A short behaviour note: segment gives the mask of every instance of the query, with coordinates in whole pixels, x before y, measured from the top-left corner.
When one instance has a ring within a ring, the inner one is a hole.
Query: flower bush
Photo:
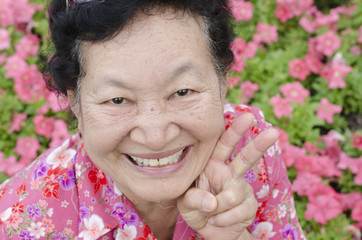
[[[236,35],[231,47],[235,55],[235,61],[228,77],[229,87],[227,98],[230,102],[254,105],[262,109],[267,120],[279,129],[282,152],[295,195],[295,204],[302,227],[309,239],[360,239],[362,226],[362,59],[362,2],[358,0],[341,1],[283,0],[230,0]],[[46,15],[42,0],[0,0],[0,183],[29,163],[44,150],[59,143],[75,130],[66,123],[66,114],[67,102],[47,90],[40,73],[40,54],[46,55],[49,48],[49,40]]]

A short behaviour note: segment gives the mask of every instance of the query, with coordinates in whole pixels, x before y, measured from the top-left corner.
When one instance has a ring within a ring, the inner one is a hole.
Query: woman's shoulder
[[[52,216],[58,216],[57,211],[61,215],[66,214],[70,216],[74,213],[74,218],[77,222],[78,216],[75,211],[68,211],[63,207],[72,203],[78,205],[72,196],[76,194],[76,181],[74,177],[74,165],[76,152],[75,145],[77,135],[74,135],[69,138],[59,145],[46,151],[42,154],[29,165],[10,178],[0,185],[0,223],[6,230],[7,235],[21,234],[23,228],[30,229],[32,225],[43,224],[42,221],[48,222],[53,230],[59,227],[58,220]]]

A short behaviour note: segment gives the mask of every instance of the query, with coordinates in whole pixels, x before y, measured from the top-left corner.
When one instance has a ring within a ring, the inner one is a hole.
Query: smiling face
[[[205,36],[201,28],[202,23],[187,15],[179,16],[169,13],[164,13],[160,15],[148,16],[135,22],[111,40],[96,44],[84,43],[82,48],[84,76],[82,78],[78,106],[73,107],[84,141],[84,146],[91,160],[115,182],[117,186],[135,205],[139,202],[155,202],[175,199],[185,192],[202,171],[208,160],[220,135],[224,131],[223,108],[224,97],[220,90],[225,88],[220,85],[207,46]]]

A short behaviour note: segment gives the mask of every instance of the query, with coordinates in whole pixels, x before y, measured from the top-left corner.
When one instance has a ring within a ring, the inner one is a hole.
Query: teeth
[[[149,166],[154,167],[177,163],[184,149],[183,149],[178,152],[174,154],[164,158],[158,159],[146,159],[140,158],[130,155],[129,156],[140,166]]]

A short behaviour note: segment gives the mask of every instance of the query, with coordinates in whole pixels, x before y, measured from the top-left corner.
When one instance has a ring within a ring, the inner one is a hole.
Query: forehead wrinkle
[[[170,72],[168,79],[174,79],[174,78],[182,75],[186,73],[190,73],[195,75],[198,77],[202,77],[202,73],[198,70],[197,69],[191,62],[187,62],[176,68]]]
[[[120,79],[119,80],[112,78],[108,78],[106,77],[102,80],[98,81],[97,80],[95,85],[92,89],[91,92],[95,94],[101,90],[102,88],[107,87],[124,88],[129,88],[128,83]]]

